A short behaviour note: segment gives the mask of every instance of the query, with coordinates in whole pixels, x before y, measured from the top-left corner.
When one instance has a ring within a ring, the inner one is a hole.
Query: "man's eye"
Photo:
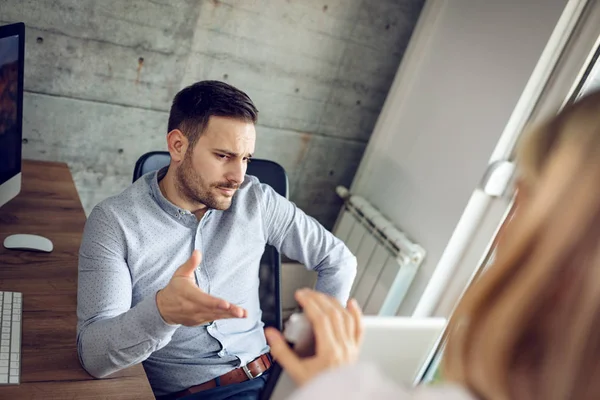
[[[221,154],[217,154],[217,158],[218,157],[222,159],[227,159],[228,157],[227,155]]]

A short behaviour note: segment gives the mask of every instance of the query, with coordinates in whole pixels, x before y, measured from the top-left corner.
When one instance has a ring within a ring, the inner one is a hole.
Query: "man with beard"
[[[175,96],[169,116],[167,142],[171,158],[170,166],[143,176],[123,192],[102,202],[95,207],[87,221],[79,254],[78,313],[78,351],[81,364],[93,377],[104,377],[141,361],[157,398],[256,399],[265,382],[271,363],[261,321],[258,269],[265,244],[270,244],[289,257],[318,272],[316,289],[333,296],[345,305],[356,271],[356,260],[343,243],[270,187],[245,174],[255,148],[257,109],[245,93],[225,83],[214,81],[201,81],[184,89]]]

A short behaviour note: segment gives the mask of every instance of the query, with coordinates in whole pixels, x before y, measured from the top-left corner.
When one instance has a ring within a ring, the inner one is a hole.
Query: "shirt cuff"
[[[156,301],[156,295],[152,295],[146,297],[136,305],[136,308],[140,317],[138,320],[142,331],[147,333],[151,337],[160,341],[171,337],[173,333],[182,325],[178,324],[172,325],[167,323],[160,314]]]

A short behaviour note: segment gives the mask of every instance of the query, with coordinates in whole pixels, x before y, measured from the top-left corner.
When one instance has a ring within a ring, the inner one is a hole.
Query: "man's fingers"
[[[227,312],[219,312],[210,314],[206,317],[207,320],[214,321],[225,319],[234,319],[243,318],[238,315],[234,315],[234,314]]]
[[[199,309],[200,308],[211,309],[217,311],[229,311],[233,305],[224,299],[220,298],[210,295],[198,288],[194,287],[191,293],[189,300],[195,303]]]
[[[192,325],[196,326],[215,321],[227,319],[231,319],[246,318],[245,313],[234,314],[228,311],[213,311],[209,312],[203,311],[199,311],[195,314],[188,314]]]
[[[188,278],[193,278],[195,270],[201,262],[202,258],[202,253],[198,250],[194,250],[191,256],[184,264],[180,266],[174,274],[174,276],[182,276]]]
[[[265,335],[270,348],[271,354],[274,358],[286,371],[295,382],[299,384],[303,383],[305,379],[305,373],[300,359],[288,345],[280,332],[273,328],[265,328]]]
[[[247,311],[239,306],[230,303],[223,299],[212,296],[198,289],[195,294],[193,300],[196,303],[198,312],[212,313],[216,316],[222,317],[229,316],[232,318],[243,318],[247,317]]]
[[[237,318],[243,318],[247,317],[247,311],[244,309],[238,306],[234,305],[233,304],[229,311],[229,314]]]
[[[230,303],[224,300],[217,305],[218,309],[226,312],[234,316],[239,318],[243,318],[247,317],[248,313],[245,309],[236,305]]]

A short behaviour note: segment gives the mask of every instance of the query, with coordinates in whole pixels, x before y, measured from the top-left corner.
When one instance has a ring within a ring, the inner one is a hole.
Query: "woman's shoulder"
[[[346,400],[372,399],[423,400],[471,400],[475,399],[466,391],[457,385],[441,384],[413,389],[399,386],[387,378],[376,366],[369,364],[359,364],[359,365],[344,367],[325,373],[314,379],[294,393],[290,400],[312,400],[338,398],[342,398]]]

